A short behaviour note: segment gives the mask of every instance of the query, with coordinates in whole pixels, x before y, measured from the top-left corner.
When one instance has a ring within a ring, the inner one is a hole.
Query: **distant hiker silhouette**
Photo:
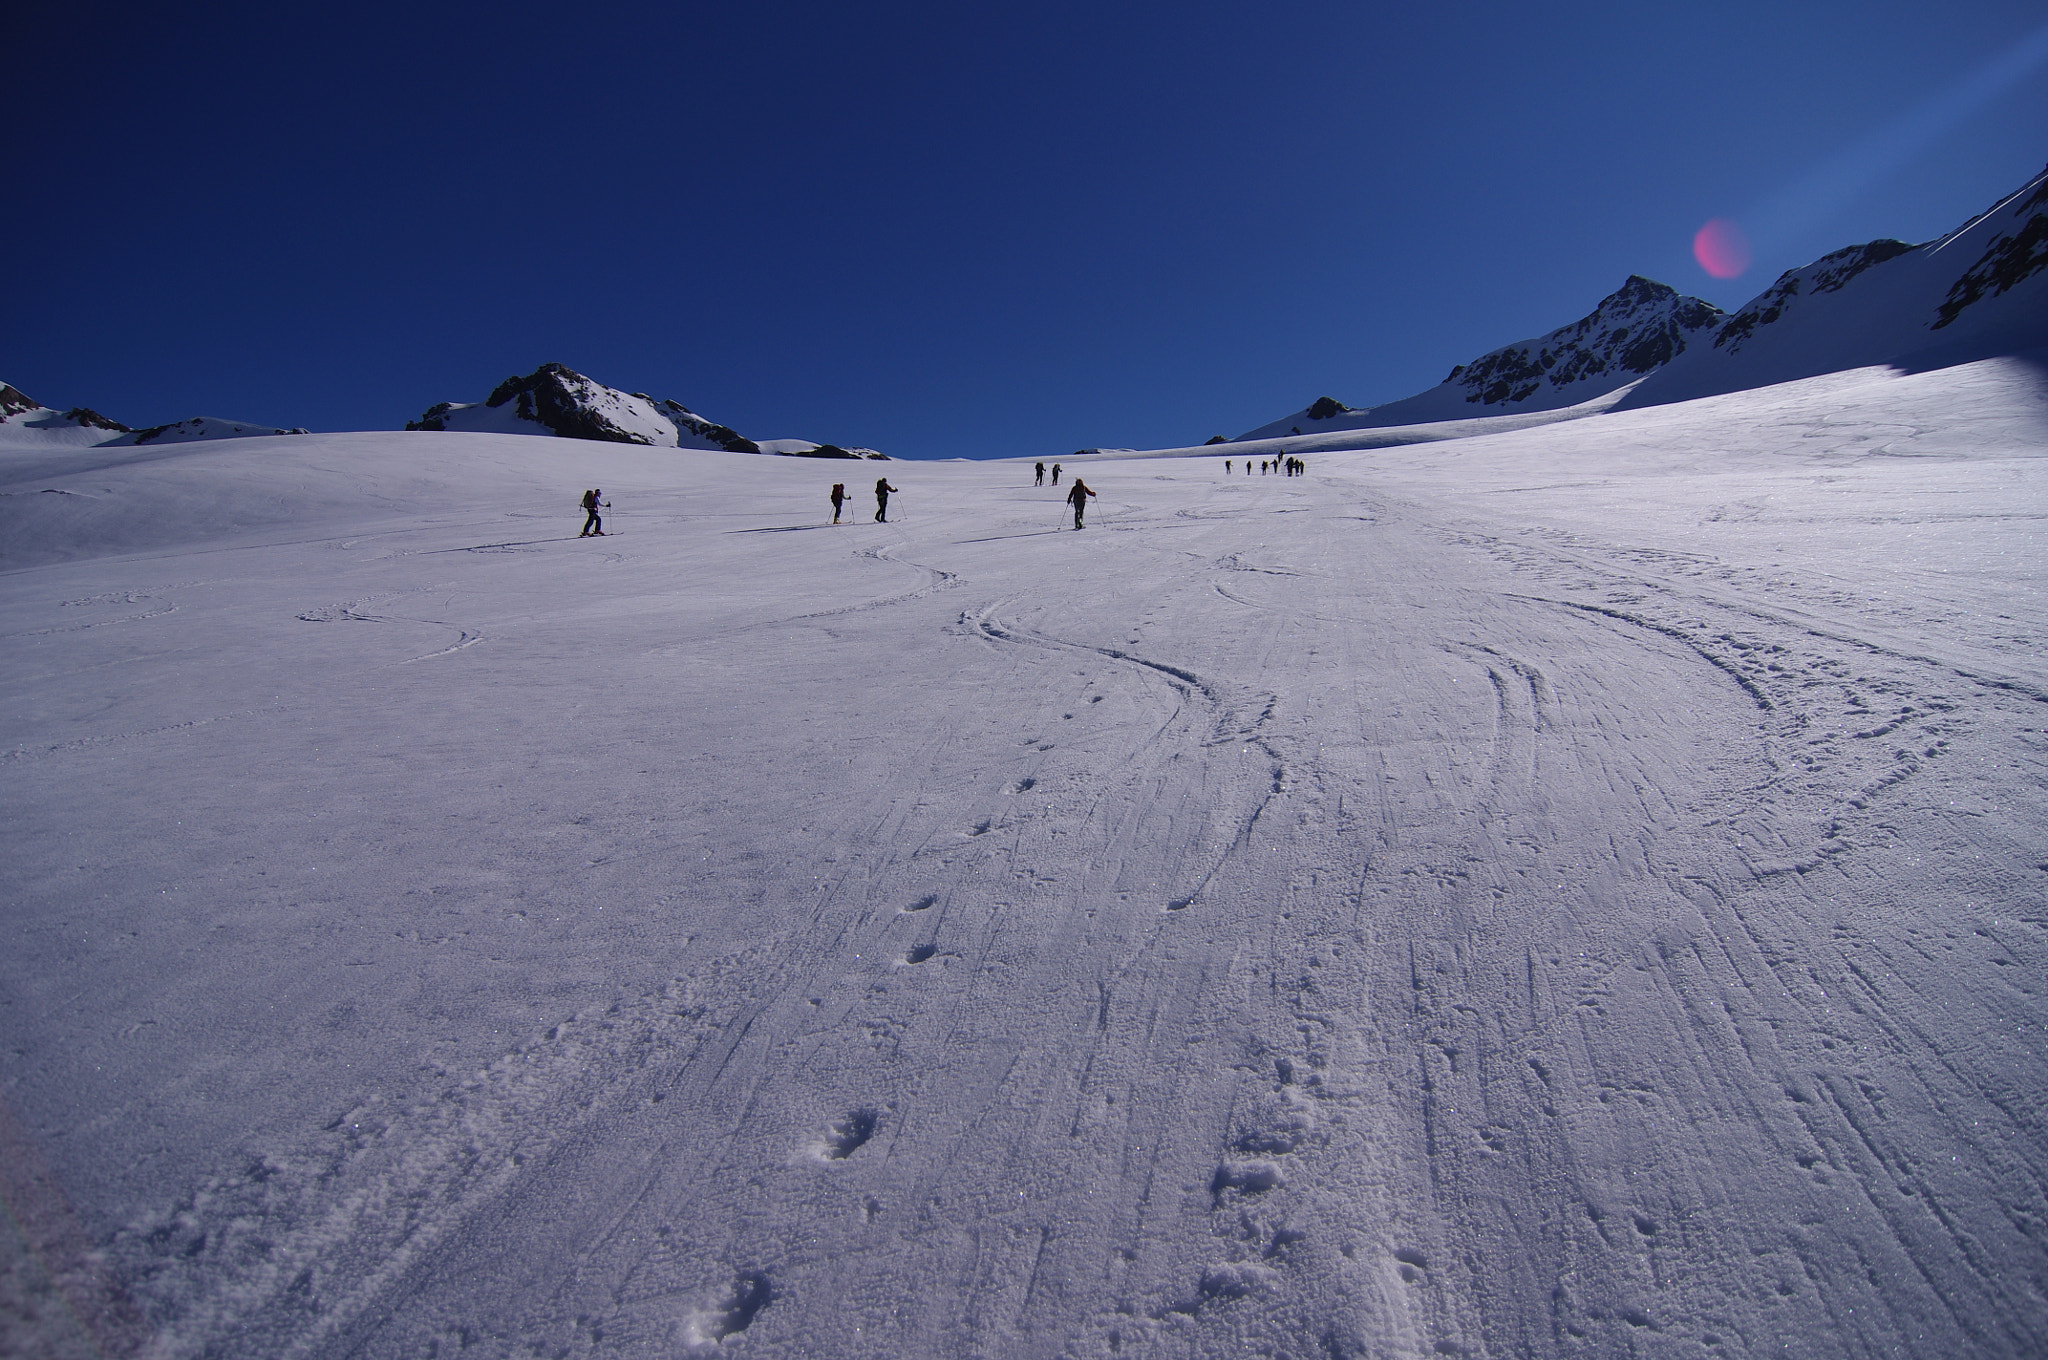
[[[1035,464],[1035,485],[1043,485],[1045,480],[1046,470],[1045,464],[1042,461]]]
[[[1077,531],[1083,527],[1083,518],[1087,499],[1097,494],[1087,487],[1084,481],[1077,477],[1073,483],[1067,499],[1072,504],[1074,512],[1074,527]]]
[[[592,536],[604,536],[601,518],[598,513],[600,506],[609,506],[601,498],[601,490],[593,488],[585,492],[579,504],[586,512],[587,518],[579,537]]]
[[[830,495],[830,499],[833,509],[833,523],[837,524],[840,520],[842,505],[846,498],[845,487],[843,483],[833,484]]]
[[[1232,464],[1232,460],[1226,460],[1226,474],[1229,475],[1233,472]]]
[[[877,501],[877,511],[875,517],[875,522],[886,522],[886,515],[889,493],[901,490],[891,486],[885,477],[878,480],[875,490]]]
[[[1051,473],[1051,477],[1052,485],[1057,486],[1059,483],[1062,471],[1062,465],[1055,463],[1052,468]]]

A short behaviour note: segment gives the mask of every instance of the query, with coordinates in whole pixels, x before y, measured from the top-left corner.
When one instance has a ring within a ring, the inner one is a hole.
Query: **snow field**
[[[0,664],[5,666],[6,1105],[68,1204],[77,1237],[30,1231],[23,1255],[84,1320],[21,1312],[36,1345],[160,1355],[972,1356],[2034,1354],[2048,1329],[2043,1130],[2042,473],[2048,417],[2038,366],[2009,360],[1903,377],[1873,371],[1469,440],[1311,456],[1308,477],[1224,477],[1223,455],[1088,462],[1089,529],[1023,463],[850,465],[459,433],[290,437],[0,461]],[[833,528],[824,492],[860,465],[904,488],[879,526],[857,477],[851,522]],[[603,485],[617,536],[577,542],[576,495]]]

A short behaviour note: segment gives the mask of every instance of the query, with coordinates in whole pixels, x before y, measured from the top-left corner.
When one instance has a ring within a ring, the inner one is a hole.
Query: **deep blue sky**
[[[1479,352],[1575,320],[1634,271],[1731,307],[1818,253],[1878,236],[1927,240],[1989,206],[2048,161],[2048,76],[2039,68],[1914,150],[1896,120],[1958,88],[2048,20],[2037,0],[1562,4],[1124,3],[563,3],[146,6],[32,0],[12,13],[0,122],[8,131],[0,376],[50,405],[86,404],[137,426],[205,414],[330,430],[393,428],[439,399],[479,400],[503,377],[556,359],[615,386],[674,398],[753,437],[801,436],[922,457],[1054,454],[1085,446],[1161,446],[1243,431],[1328,394],[1357,406],[1412,394]],[[1714,281],[1691,259],[1691,235],[1708,218],[1780,211],[1802,201],[1739,280]],[[1845,186],[1827,171],[1858,151],[1880,170]]]

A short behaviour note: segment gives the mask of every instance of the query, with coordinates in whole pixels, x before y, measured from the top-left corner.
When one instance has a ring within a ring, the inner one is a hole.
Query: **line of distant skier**
[[[599,508],[610,508],[610,502],[603,500],[601,490],[593,488],[584,492],[578,505],[587,515],[580,537],[604,536]],[[1073,507],[1075,530],[1083,529],[1086,502],[1098,495],[1076,476],[1065,499]],[[1283,459],[1261,460],[1258,465],[1260,474],[1302,475],[1306,469],[1305,460],[1290,455]],[[873,522],[886,524],[889,495],[900,491],[884,477],[878,479],[875,488],[877,507]],[[843,483],[834,483],[830,493],[834,525],[840,523],[844,504],[850,498]],[[1045,485],[1048,465],[1038,461],[1035,465],[1035,485]],[[1053,463],[1050,470],[1051,484],[1058,487],[1063,471],[1062,464]],[[1234,460],[1225,459],[1226,475],[1235,475]],[[1245,474],[1252,475],[1252,459],[1243,461]]]
[[[1259,460],[1258,467],[1260,475],[1272,473],[1289,476],[1304,475],[1306,468],[1305,460],[1289,454],[1284,458],[1269,460]],[[1244,462],[1244,473],[1251,476],[1253,463],[1247,458]],[[1233,460],[1225,459],[1226,474],[1233,474]]]

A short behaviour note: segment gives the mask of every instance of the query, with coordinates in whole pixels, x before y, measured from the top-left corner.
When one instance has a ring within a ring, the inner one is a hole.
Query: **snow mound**
[[[836,459],[869,459],[888,460],[888,455],[869,448],[848,448],[801,439],[756,440],[760,452],[784,456]]]
[[[213,417],[199,416],[182,421],[133,432],[104,442],[110,444],[136,444],[175,443],[207,440],[309,434],[304,427],[284,428],[259,425]]]

